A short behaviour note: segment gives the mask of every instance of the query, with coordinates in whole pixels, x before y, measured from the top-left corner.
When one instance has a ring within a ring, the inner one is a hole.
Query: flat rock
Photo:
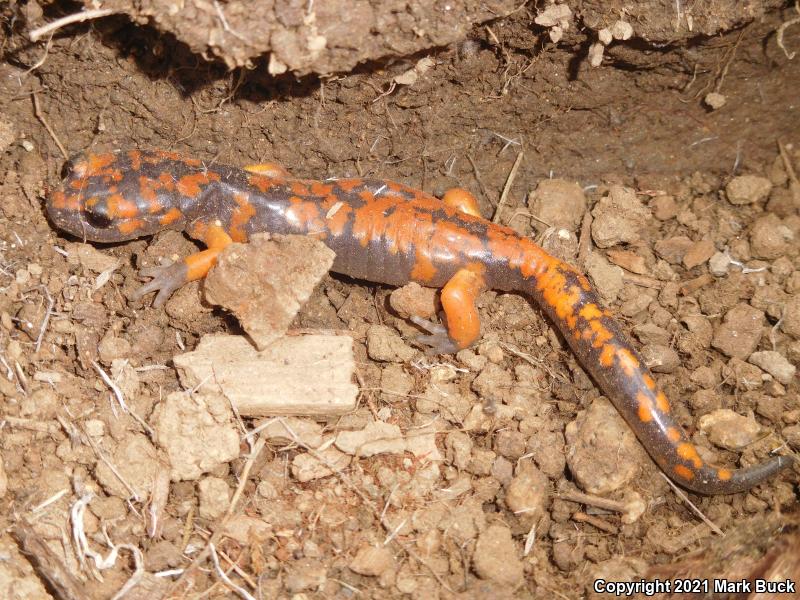
[[[748,359],[751,363],[759,367],[777,379],[780,383],[788,385],[793,379],[796,373],[796,367],[792,364],[780,353],[773,351],[763,351],[759,352],[754,352]]]
[[[315,288],[332,266],[335,255],[324,243],[309,236],[270,236],[266,234],[255,234],[247,244],[232,244],[223,250],[204,283],[205,298],[209,303],[222,306],[235,315],[237,319],[259,349],[263,349],[273,341],[283,336],[299,310],[307,301]]]
[[[348,455],[338,450],[336,447],[331,446],[318,453],[304,453],[296,455],[292,461],[291,470],[293,477],[302,483],[326,477],[343,470],[350,465],[351,459]]]
[[[608,248],[617,244],[634,242],[640,239],[640,232],[650,215],[650,210],[641,203],[632,189],[617,185],[613,185],[609,190],[609,193],[596,204],[592,212],[594,218],[591,229],[592,237],[596,245],[601,248]]]
[[[436,289],[424,287],[415,282],[412,282],[408,284],[392,291],[389,298],[390,306],[402,317],[407,318],[412,315],[427,319],[433,317],[436,312]]]
[[[286,415],[338,415],[355,409],[358,387],[351,382],[355,367],[352,340],[349,336],[313,335],[281,338],[262,351],[256,350],[244,337],[219,334],[211,334],[203,337],[195,350],[178,356],[173,359],[183,385],[188,388],[210,389],[225,396],[243,416]]]

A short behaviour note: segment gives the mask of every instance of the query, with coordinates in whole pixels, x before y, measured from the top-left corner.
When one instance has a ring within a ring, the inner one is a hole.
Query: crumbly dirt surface
[[[242,333],[234,318],[204,303],[199,283],[184,286],[160,309],[130,299],[141,266],[196,251],[195,244],[175,232],[99,249],[62,236],[45,219],[42,202],[59,178],[65,152],[154,146],[233,165],[276,161],[301,178],[368,176],[397,180],[439,195],[456,185],[474,191],[484,215],[511,226],[586,270],[645,356],[704,458],[728,465],[753,464],[775,449],[786,454],[800,450],[800,153],[800,54],[800,24],[777,31],[798,14],[779,2],[712,2],[675,14],[672,3],[638,3],[635,14],[613,3],[569,3],[570,11],[529,3],[354,3],[371,10],[337,23],[326,2],[271,2],[260,28],[250,2],[110,4],[124,13],[62,28],[32,44],[26,32],[79,10],[80,3],[28,1],[0,7],[0,598],[110,598],[131,581],[127,598],[236,597],[235,584],[252,597],[488,598],[597,597],[595,579],[773,576],[798,580],[798,467],[748,492],[725,497],[688,496],[697,512],[672,490],[537,308],[518,295],[486,292],[479,302],[484,337],[476,348],[433,360],[412,343],[419,331],[391,307],[431,303],[416,289],[390,300],[391,289],[328,275],[297,317],[294,328],[353,336],[361,391],[358,410],[322,421],[295,418],[285,430],[244,437],[257,421],[239,419],[220,398],[184,395],[172,361],[209,333]],[[596,495],[617,502],[623,513],[597,505]]]

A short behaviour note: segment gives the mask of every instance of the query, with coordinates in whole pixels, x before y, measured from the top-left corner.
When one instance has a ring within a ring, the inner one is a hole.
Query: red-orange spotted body
[[[540,247],[511,230],[481,218],[473,197],[462,190],[451,191],[441,200],[404,185],[384,180],[350,179],[318,181],[293,179],[280,167],[271,164],[242,168],[204,163],[166,152],[136,151],[80,155],[67,165],[65,182],[49,198],[47,208],[53,224],[79,237],[98,242],[119,242],[173,228],[186,231],[209,247],[178,263],[143,273],[155,278],[139,290],[139,296],[157,290],[156,304],[161,304],[182,283],[205,276],[220,250],[232,241],[245,241],[255,232],[314,235],[337,253],[332,270],[361,279],[398,286],[412,281],[441,289],[448,331],[435,330],[425,340],[439,352],[450,352],[471,345],[481,334],[475,300],[485,288],[519,292],[532,296],[560,329],[576,356],[614,403],[659,466],[680,485],[703,494],[732,493],[752,487],[791,463],[791,456],[775,456],[758,465],[740,469],[719,468],[705,463],[672,414],[671,405],[614,319],[601,306],[587,279],[571,266],[546,254]]]

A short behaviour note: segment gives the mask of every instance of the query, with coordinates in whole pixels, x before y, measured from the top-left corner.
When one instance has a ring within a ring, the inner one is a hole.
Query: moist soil
[[[273,436],[253,460],[244,436],[237,457],[173,482],[156,434],[167,397],[182,389],[172,361],[210,333],[242,333],[234,317],[203,302],[200,283],[183,287],[162,309],[130,299],[142,264],[192,253],[197,245],[175,232],[117,245],[90,246],[56,232],[44,217],[44,200],[59,181],[66,154],[122,148],[161,148],[227,164],[278,163],[302,178],[369,176],[400,181],[440,196],[454,186],[474,192],[483,215],[513,227],[586,271],[644,354],[703,456],[720,464],[745,465],[800,448],[800,386],[794,369],[800,360],[800,54],[800,29],[794,9],[775,2],[745,9],[723,1],[693,15],[645,2],[635,10],[575,2],[565,22],[541,20],[546,6],[406,3],[378,19],[379,8],[363,2],[322,48],[329,13],[312,16],[312,2],[260,11],[244,2],[177,5],[161,15],[158,3],[108,4],[120,13],[63,28],[33,44],[29,31],[82,9],[76,2],[4,4],[0,61],[0,598],[110,598],[128,584],[131,597],[380,598],[595,598],[594,581],[660,580],[768,577],[800,583],[797,466],[745,493],[711,498],[672,490],[538,309],[519,295],[487,292],[480,299],[483,341],[456,356],[428,357],[413,342],[419,331],[394,311],[385,287],[328,274],[294,321],[294,329],[332,331],[354,338],[360,394],[355,412],[318,421],[327,436],[381,422],[397,426],[405,437],[432,426],[436,447],[426,455],[404,450],[347,457],[345,469],[316,469],[301,477],[296,465],[310,453],[303,444]],[[611,40],[597,66],[589,64],[603,33],[620,20],[632,26],[633,36]],[[548,180],[561,181],[577,204],[568,211]],[[596,503],[598,495],[641,510],[623,514]],[[388,336],[397,351],[380,353],[370,345]],[[457,26],[439,27],[450,9],[458,10]],[[122,409],[108,381],[123,390],[129,412]],[[253,43],[262,18],[269,42]],[[230,522],[244,520],[246,533],[230,531]],[[243,418],[240,435],[256,423]]]

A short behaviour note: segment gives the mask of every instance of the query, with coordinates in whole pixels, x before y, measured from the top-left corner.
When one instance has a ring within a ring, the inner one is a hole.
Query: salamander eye
[[[84,216],[87,223],[93,227],[99,229],[104,229],[110,227],[112,224],[112,219],[105,214],[91,211],[92,210],[84,209]]]

